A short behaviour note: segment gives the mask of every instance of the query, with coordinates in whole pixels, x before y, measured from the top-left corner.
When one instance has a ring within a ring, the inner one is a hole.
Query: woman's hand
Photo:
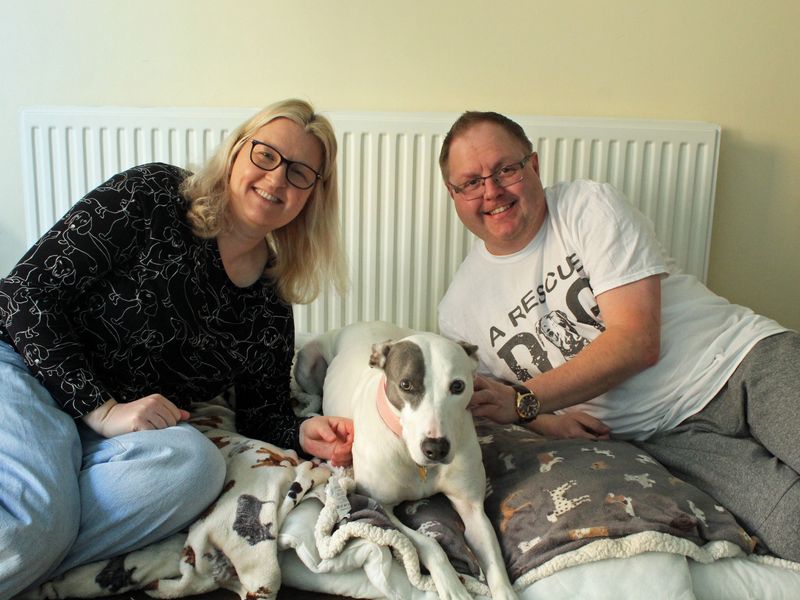
[[[159,394],[152,394],[128,403],[119,403],[115,400],[110,400],[98,408],[82,417],[84,423],[100,435],[108,438],[123,434],[137,431],[163,429],[175,425],[180,421],[188,419],[190,415],[187,411],[180,409],[165,397]]]
[[[579,411],[558,414],[540,414],[528,427],[538,433],[552,439],[585,438],[594,440],[610,438],[610,428],[598,419],[586,413]]]
[[[300,428],[300,445],[305,452],[323,459],[329,460],[333,466],[349,466],[352,462],[352,447],[354,436],[353,420],[347,418],[323,416],[314,416],[302,422]]]

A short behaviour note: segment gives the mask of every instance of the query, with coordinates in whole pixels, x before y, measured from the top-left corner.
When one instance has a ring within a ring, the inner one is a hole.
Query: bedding
[[[747,589],[776,590],[800,589],[799,565],[768,558],[750,558],[757,543],[741,529],[732,516],[701,491],[674,477],[639,449],[624,442],[568,440],[552,441],[515,426],[500,426],[481,419],[477,423],[488,477],[487,512],[497,527],[511,577],[522,598],[617,598],[646,593],[651,598],[791,598],[783,595],[749,595]],[[282,583],[298,588],[363,598],[434,598],[433,587],[408,539],[391,526],[375,501],[355,493],[351,471],[299,459],[295,453],[238,435],[233,428],[233,413],[222,398],[195,409],[190,422],[208,436],[225,455],[228,467],[226,485],[218,500],[186,531],[128,555],[80,567],[27,592],[26,598],[101,597],[141,588],[153,597],[170,598],[228,588],[243,598],[274,598]],[[489,595],[475,560],[463,539],[463,525],[442,496],[401,505],[396,512],[403,521],[439,539],[470,590],[480,598]],[[728,571],[724,579],[747,582],[746,595],[738,596],[709,568],[718,564]],[[696,577],[712,595],[697,594],[692,582]],[[768,587],[758,587],[765,569],[771,578]]]

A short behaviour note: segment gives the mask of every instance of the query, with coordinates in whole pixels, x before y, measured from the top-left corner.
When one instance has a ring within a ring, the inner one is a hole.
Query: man
[[[443,142],[439,165],[460,219],[479,239],[459,269],[439,308],[439,328],[444,335],[478,344],[481,372],[471,406],[473,413],[502,423],[519,422],[543,434],[558,437],[620,438],[634,441],[677,474],[711,494],[733,512],[775,555],[800,562],[800,446],[793,440],[800,428],[800,335],[711,293],[694,277],[680,273],[663,254],[651,224],[611,186],[583,180],[542,189],[537,156],[520,125],[497,113],[467,112],[457,120]]]

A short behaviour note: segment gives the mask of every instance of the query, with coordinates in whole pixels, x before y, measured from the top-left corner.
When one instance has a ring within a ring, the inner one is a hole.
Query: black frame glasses
[[[298,189],[305,190],[312,188],[322,177],[315,169],[304,163],[288,159],[281,154],[277,149],[268,144],[258,140],[251,139],[250,160],[255,166],[270,173],[285,163],[286,169],[284,174],[287,182]],[[268,150],[255,151],[257,146],[261,146]]]
[[[475,176],[460,185],[448,183],[453,192],[462,196],[464,200],[476,200],[484,195],[485,183],[487,179],[491,179],[497,186],[505,188],[511,185],[518,183],[524,179],[524,174],[523,170],[526,162],[531,159],[534,153],[528,153],[521,160],[501,166],[487,176]]]

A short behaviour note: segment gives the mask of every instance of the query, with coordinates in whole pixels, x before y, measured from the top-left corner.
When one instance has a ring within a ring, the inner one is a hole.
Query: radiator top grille
[[[319,332],[360,320],[383,319],[422,330],[436,330],[436,308],[450,280],[475,239],[459,222],[439,174],[437,157],[444,135],[458,114],[357,112],[327,112],[337,133],[343,234],[350,264],[351,291],[345,299],[329,291],[310,305],[294,307],[298,335]],[[511,116],[525,128],[538,154],[543,185],[582,177],[614,184],[653,222],[659,239],[680,268],[705,282],[710,241],[720,130],[715,124],[679,121]],[[24,109],[21,116],[23,169],[28,245],[33,244],[76,200],[114,174],[135,165],[158,160],[192,169],[203,163],[229,131],[257,111],[249,109],[35,107]]]

